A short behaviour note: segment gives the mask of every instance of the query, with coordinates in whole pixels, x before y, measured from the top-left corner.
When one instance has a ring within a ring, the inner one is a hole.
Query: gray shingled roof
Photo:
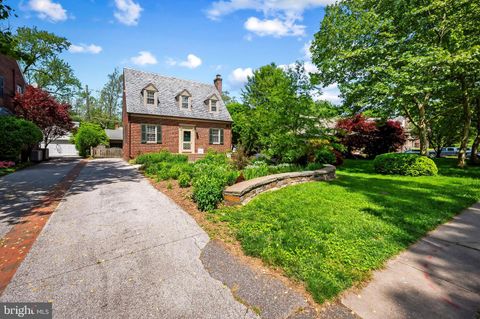
[[[222,121],[232,121],[231,117],[223,102],[219,93],[214,85],[207,84],[186,80],[163,76],[157,74],[144,72],[130,69],[124,69],[124,74],[127,112],[129,113],[187,118]],[[159,101],[158,106],[144,105],[142,90],[150,84],[154,85],[159,91]],[[192,106],[191,110],[183,110],[179,108],[176,96],[184,90],[187,90],[192,96]],[[217,104],[219,108],[219,112],[209,112],[209,108],[205,101],[215,93],[219,100]]]
[[[123,140],[123,129],[121,126],[120,128],[114,129],[105,129],[106,134],[109,138],[111,140]]]

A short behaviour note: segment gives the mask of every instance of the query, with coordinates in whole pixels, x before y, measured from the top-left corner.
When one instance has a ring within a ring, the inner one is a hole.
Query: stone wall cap
[[[335,166],[331,165],[324,165],[323,169],[312,171],[308,171],[292,172],[269,175],[241,182],[228,187],[224,190],[224,195],[238,196],[242,196],[252,190],[262,186],[270,184],[274,182],[283,180],[291,178],[304,177],[313,177],[330,173],[336,170]]]

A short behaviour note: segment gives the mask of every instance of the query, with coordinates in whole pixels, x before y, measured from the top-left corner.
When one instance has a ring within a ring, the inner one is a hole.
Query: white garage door
[[[54,142],[48,145],[49,152],[49,156],[51,157],[60,156],[78,156],[78,152],[76,149],[74,144],[66,143],[58,143]]]

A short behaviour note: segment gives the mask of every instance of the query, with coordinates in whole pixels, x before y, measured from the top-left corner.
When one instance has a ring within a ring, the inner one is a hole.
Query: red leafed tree
[[[366,119],[361,113],[351,118],[342,119],[338,121],[336,127],[342,143],[347,148],[347,156],[353,157],[355,153],[361,153],[365,154],[369,157],[373,157],[380,154],[396,151],[405,143],[406,139],[404,130],[399,122],[390,120],[383,122]]]
[[[34,123],[40,128],[43,134],[43,139],[46,148],[48,144],[72,130],[73,126],[72,120],[69,113],[70,105],[57,102],[49,93],[33,86],[28,86],[23,94],[17,94],[14,99],[12,111],[18,116]]]
[[[361,153],[370,144],[374,134],[376,130],[375,122],[367,120],[362,114],[358,114],[353,117],[349,118],[341,119],[337,122],[336,128],[339,133],[341,140],[342,144],[346,147],[347,155],[349,157],[353,157],[355,152]]]
[[[389,120],[385,122],[376,122],[376,130],[373,138],[364,151],[369,157],[373,157],[380,154],[398,151],[406,142],[406,138],[404,130],[399,121]]]

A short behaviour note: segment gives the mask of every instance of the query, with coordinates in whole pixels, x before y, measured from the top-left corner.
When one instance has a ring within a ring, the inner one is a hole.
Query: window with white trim
[[[181,108],[184,109],[189,109],[190,107],[190,99],[189,101],[190,97],[188,96],[182,95],[181,98]]]
[[[215,128],[211,128],[209,132],[209,144],[214,145],[219,145],[223,144],[223,133],[224,135],[223,129]]]
[[[147,97],[146,100],[147,102],[146,103],[150,105],[154,105],[155,103],[155,92],[151,90],[146,90]]]
[[[217,112],[218,110],[217,104],[217,100],[215,100],[211,99],[210,102],[210,111],[213,112]]]
[[[19,85],[17,85],[16,88],[16,92],[20,94],[23,94],[24,91],[23,86]]]
[[[149,143],[157,143],[157,126],[155,125],[146,125],[146,142]]]

